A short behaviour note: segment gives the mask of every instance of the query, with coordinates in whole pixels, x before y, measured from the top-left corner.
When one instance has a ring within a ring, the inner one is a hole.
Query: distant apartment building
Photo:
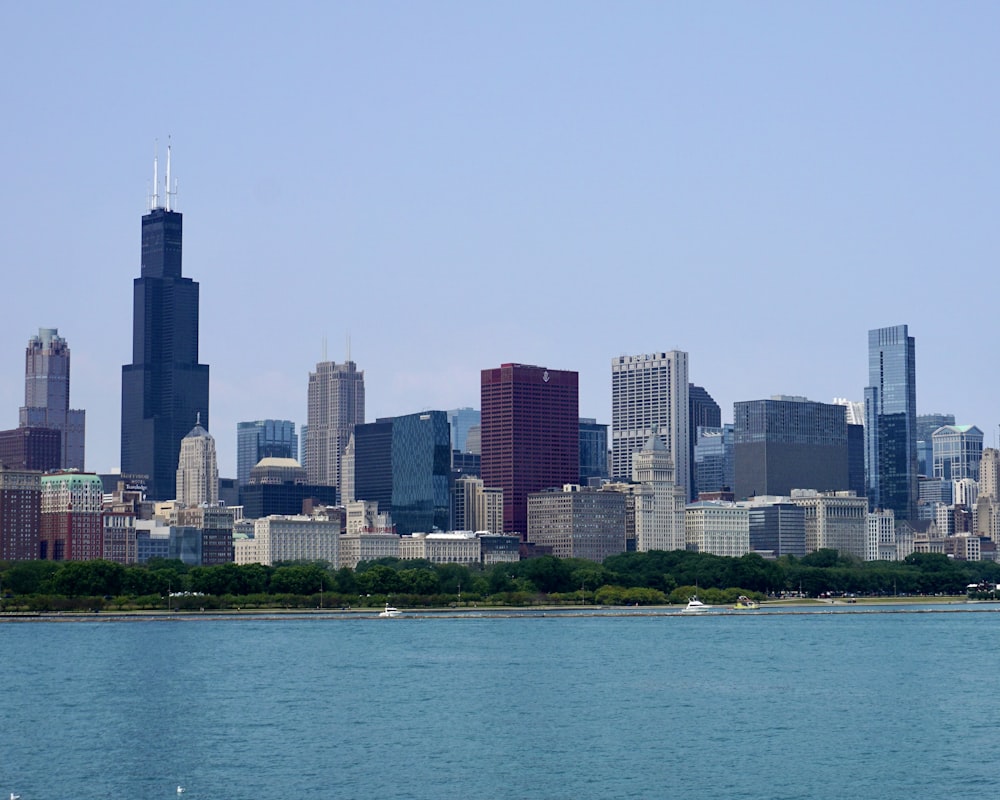
[[[791,502],[805,509],[806,535],[806,549],[808,554],[820,549],[834,549],[844,555],[852,555],[863,560],[867,555],[867,536],[868,506],[866,498],[858,497],[849,491],[833,492],[818,492],[814,490],[792,490]]]
[[[452,528],[456,530],[488,531],[495,534],[502,533],[503,523],[503,489],[486,487],[482,479],[470,476],[464,476],[455,481],[452,490]]]
[[[5,468],[0,465],[0,562],[31,560],[39,558],[39,547],[41,520],[41,472]]]
[[[736,504],[718,501],[699,501],[687,506],[685,514],[686,548],[692,551],[730,557],[740,557],[750,552],[749,525],[749,512],[747,508]]]
[[[609,556],[625,552],[625,518],[626,500],[624,494],[614,491],[605,491],[568,484],[561,489],[528,494],[528,542],[552,549],[553,555],[560,558],[582,558],[600,563]]]
[[[41,507],[39,547],[40,559],[59,561],[67,560],[83,561],[103,558],[103,484],[97,474],[72,472],[62,472],[43,475],[41,479]]]

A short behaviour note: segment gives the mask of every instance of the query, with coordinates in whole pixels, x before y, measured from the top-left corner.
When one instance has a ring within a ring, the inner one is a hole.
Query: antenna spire
[[[351,361],[351,339],[349,331],[346,338],[346,361],[349,362]]]
[[[171,188],[170,184],[171,162],[171,152],[170,137],[168,136],[167,156],[165,182],[165,206],[167,211],[170,211],[171,201]]]
[[[151,202],[151,210],[156,210],[159,206],[158,183],[158,141],[154,139],[154,153],[153,176],[153,192]]]

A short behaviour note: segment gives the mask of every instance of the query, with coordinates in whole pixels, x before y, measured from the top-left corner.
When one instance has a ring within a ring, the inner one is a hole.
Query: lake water
[[[186,787],[185,800],[384,798],[860,798],[886,800],[994,794],[1000,769],[995,760],[1000,681],[994,648],[1000,640],[1000,614],[985,608],[977,613],[753,613],[701,616],[547,616],[269,619],[0,623],[0,798],[15,791],[25,800],[175,800],[177,784]]]

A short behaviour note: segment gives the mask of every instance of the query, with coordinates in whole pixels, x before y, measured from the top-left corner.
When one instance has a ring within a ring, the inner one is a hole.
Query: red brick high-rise
[[[504,533],[516,533],[527,540],[527,497],[529,493],[579,481],[579,406],[578,373],[574,371],[552,370],[543,367],[509,363],[498,368],[481,370],[482,479],[487,487],[504,489]]]
[[[0,561],[33,560],[39,557],[41,473],[36,471],[6,469],[0,466]]]

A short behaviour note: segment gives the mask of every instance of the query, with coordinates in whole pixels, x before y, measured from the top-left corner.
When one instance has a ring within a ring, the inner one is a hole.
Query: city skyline
[[[0,56],[13,78],[0,92],[14,113],[0,140],[12,159],[1,204],[12,307],[0,324],[0,399],[12,429],[20,406],[23,342],[40,327],[57,327],[73,349],[73,406],[87,411],[87,468],[103,472],[119,466],[119,408],[105,401],[129,355],[129,282],[138,272],[136,217],[144,211],[154,140],[172,143],[180,184],[176,207],[185,214],[185,271],[201,283],[201,363],[212,365],[212,431],[223,475],[235,476],[236,422],[264,417],[306,422],[305,382],[327,343],[338,362],[347,352],[366,372],[368,418],[478,405],[477,375],[484,366],[512,361],[550,365],[580,374],[580,414],[611,423],[607,361],[618,355],[676,349],[690,353],[690,381],[710,392],[730,422],[734,402],[781,394],[861,400],[866,384],[865,331],[905,322],[919,342],[917,412],[950,412],[996,443],[999,379],[981,366],[995,303],[999,166],[990,156],[997,119],[991,78],[1000,62],[989,35],[1000,20],[1000,9],[980,4],[958,8],[636,7],[619,14],[593,3],[495,8],[317,7],[305,16],[250,8],[238,16],[181,2],[165,18],[141,7],[113,17],[69,7],[54,20],[31,6],[6,8],[5,21],[20,34]],[[964,294],[963,325],[935,311],[927,291],[928,277],[941,274]],[[142,69],[156,38],[187,54],[153,92]],[[639,284],[659,287],[662,300],[649,314],[623,310],[604,300]],[[336,297],[337,311],[308,313],[309,299]],[[962,394],[944,376],[970,376]],[[838,301],[819,302],[833,284]]]

